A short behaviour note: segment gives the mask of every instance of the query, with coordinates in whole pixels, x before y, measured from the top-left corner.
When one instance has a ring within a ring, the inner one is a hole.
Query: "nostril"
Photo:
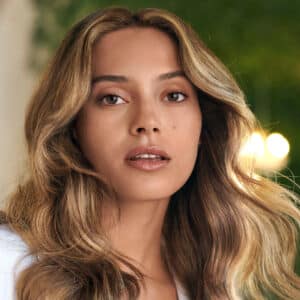
[[[137,132],[146,131],[145,128],[139,127],[141,128],[137,128]],[[153,131],[159,131],[159,129],[155,127],[154,129],[153,127]]]
[[[138,128],[137,131],[140,132],[146,130],[143,128]]]

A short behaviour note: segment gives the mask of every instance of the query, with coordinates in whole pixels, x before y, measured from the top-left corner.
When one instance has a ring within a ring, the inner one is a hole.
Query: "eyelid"
[[[128,102],[124,100],[123,99],[120,95],[112,93],[104,93],[104,94],[97,96],[96,99],[97,102],[101,102],[101,104],[110,106],[119,105],[117,104],[103,104],[103,99],[109,96],[116,96],[118,98],[122,99],[124,103]]]
[[[184,99],[180,101],[172,101],[175,102],[182,102],[186,100],[187,97],[188,99],[188,95],[187,93],[180,90],[175,89],[173,90],[172,90],[168,92],[167,93],[166,95],[168,96],[169,94],[173,94],[177,93],[175,94],[180,94],[184,96]]]
[[[119,105],[120,103],[118,104],[103,104],[103,99],[106,97],[110,96],[114,96],[118,98],[123,100],[124,103],[121,103],[122,104],[126,103],[127,101],[124,100],[121,96],[116,93],[104,93],[96,97],[96,101],[99,102],[101,102],[101,104],[111,106]],[[179,94],[183,95],[184,99],[183,99],[179,101],[167,101],[170,102],[181,102],[185,101],[188,96],[188,94],[187,93],[182,91],[178,89],[173,89],[169,91],[164,95],[167,96],[171,94]]]

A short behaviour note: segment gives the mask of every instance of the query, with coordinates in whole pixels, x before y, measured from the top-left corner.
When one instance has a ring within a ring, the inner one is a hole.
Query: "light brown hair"
[[[162,253],[166,263],[174,272],[186,290],[191,299],[235,299],[264,299],[265,292],[269,291],[284,299],[300,299],[300,281],[294,270],[297,236],[300,214],[294,202],[298,201],[298,197],[278,184],[242,168],[238,153],[244,137],[257,127],[258,123],[245,102],[245,97],[229,71],[204,44],[190,26],[169,11],[153,8],[132,12],[122,7],[109,7],[89,15],[73,27],[64,39],[33,97],[27,112],[25,130],[28,149],[29,176],[8,200],[5,212],[5,222],[19,234],[29,246],[30,252],[37,260],[19,275],[16,288],[18,299],[119,299],[125,291],[131,300],[137,298],[143,274],[130,263],[129,259],[114,251],[101,228],[102,203],[104,198],[114,199],[114,192],[100,174],[95,172],[83,156],[73,136],[74,123],[78,113],[91,93],[91,66],[93,45],[106,33],[131,26],[152,26],[171,36],[177,46],[182,69],[196,88],[203,117],[203,124],[199,152],[192,174],[184,186],[171,197],[163,225]],[[133,273],[129,274],[120,269],[120,262],[132,268]]]

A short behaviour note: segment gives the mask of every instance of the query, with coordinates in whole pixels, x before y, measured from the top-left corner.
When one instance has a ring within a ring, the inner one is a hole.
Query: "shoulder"
[[[28,253],[28,247],[18,234],[13,231],[6,225],[0,224],[0,258],[1,256],[0,265],[0,299],[13,299],[13,294],[15,278],[20,271],[27,266],[32,262],[32,258],[30,256],[26,256]]]
[[[9,225],[4,224],[0,224],[0,248],[1,250],[10,248],[11,249],[23,249],[28,247],[26,245],[19,235],[10,228]]]
[[[18,234],[13,231],[6,225],[0,224],[0,254],[1,252],[0,272],[10,271],[12,267],[16,264],[16,262],[28,253],[28,247]]]

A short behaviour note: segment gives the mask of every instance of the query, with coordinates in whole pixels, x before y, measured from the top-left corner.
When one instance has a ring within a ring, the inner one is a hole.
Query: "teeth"
[[[137,159],[141,158],[148,159],[163,159],[160,155],[148,154],[139,154],[130,159]]]

